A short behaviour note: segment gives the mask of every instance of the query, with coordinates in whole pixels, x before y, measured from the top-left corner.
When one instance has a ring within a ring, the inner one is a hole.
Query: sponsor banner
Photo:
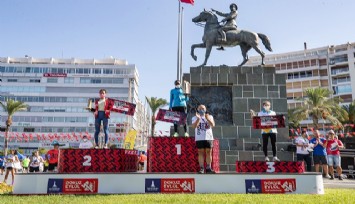
[[[145,179],[145,192],[148,193],[160,193],[161,191],[161,179]]]
[[[98,191],[98,179],[87,179],[83,178],[85,179],[64,179],[63,184],[63,193],[66,194],[90,194],[97,193]]]
[[[125,101],[109,98],[108,97],[109,102],[113,105],[113,109],[112,107],[111,111],[120,113],[133,116],[135,112],[136,104],[130,103]]]
[[[295,191],[296,191],[296,179],[263,179],[259,180],[255,179],[257,180],[245,180],[246,188],[246,193],[257,193],[276,194],[280,194],[291,193]]]
[[[94,194],[98,192],[98,179],[88,179],[84,178],[82,179],[50,179],[48,180],[47,193],[52,194],[62,193],[65,194]]]
[[[54,194],[63,193],[63,179],[50,179],[52,178],[48,179],[47,192],[49,194]]]
[[[285,126],[285,116],[283,115],[276,115],[274,116],[257,116],[253,117],[253,128],[256,129],[260,129],[277,128],[284,128]]]
[[[195,191],[195,179],[193,178],[164,178],[160,179],[145,179],[145,192],[148,193],[194,193]]]
[[[186,120],[187,114],[182,112],[178,112],[161,109],[159,109],[159,111],[156,117],[156,120],[161,121],[172,123],[181,124],[185,124],[186,122]]]
[[[195,191],[195,179],[193,178],[170,178],[165,179],[161,179],[161,192],[164,193],[194,193]]]
[[[43,73],[43,77],[67,77],[67,73]]]

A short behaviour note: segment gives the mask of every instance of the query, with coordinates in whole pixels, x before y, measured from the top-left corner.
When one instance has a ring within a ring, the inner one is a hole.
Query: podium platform
[[[236,161],[236,172],[245,173],[304,173],[305,171],[304,162],[303,162],[297,161],[299,162],[287,161],[274,162],[254,161]]]
[[[148,143],[148,172],[199,172],[198,155],[198,151],[195,144],[195,137],[150,137]],[[217,172],[219,172],[219,140],[214,140],[212,152],[212,168]]]
[[[62,174],[38,173],[24,174],[16,174],[14,186],[13,194],[19,195],[48,194],[108,194],[163,193],[235,193],[239,194],[252,193],[265,193],[269,194],[273,193],[286,194],[324,194],[323,178],[320,173],[288,174],[281,173],[273,174],[251,173],[226,173],[208,174],[186,173],[96,173]]]
[[[97,173],[110,172],[133,172],[137,171],[138,154],[137,150],[113,149],[61,149],[59,154],[58,171],[60,173],[78,173],[93,172]]]

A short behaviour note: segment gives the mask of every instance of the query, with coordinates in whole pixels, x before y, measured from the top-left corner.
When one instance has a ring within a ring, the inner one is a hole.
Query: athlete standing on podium
[[[187,106],[186,103],[188,101],[188,97],[186,95],[185,96],[181,87],[181,84],[179,80],[177,80],[173,83],[175,84],[175,88],[170,91],[170,101],[169,110],[175,111],[177,112],[186,113]],[[176,137],[179,136],[178,131],[178,124],[176,123],[174,123],[174,135],[172,136]],[[187,132],[186,120],[184,124],[184,129],[185,133],[184,135],[185,137],[189,137],[189,135]]]
[[[196,145],[198,149],[198,158],[200,169],[199,173],[204,173],[204,154],[206,154],[206,161],[207,165],[206,169],[206,173],[215,173],[215,171],[211,169],[212,157],[213,137],[212,129],[215,125],[214,119],[213,116],[206,113],[206,107],[203,105],[199,105],[197,111],[196,115],[192,119],[192,127],[195,128],[195,137]]]
[[[109,131],[108,126],[108,120],[110,117],[110,112],[112,108],[112,106],[108,99],[107,100],[106,95],[107,91],[104,89],[99,90],[100,98],[101,99],[95,100],[95,113],[94,111],[95,119],[95,135],[94,133],[95,141],[95,149],[99,148],[98,140],[98,136],[100,131],[101,121],[103,121],[103,128],[105,136],[105,144],[104,148],[108,150],[108,135]]]

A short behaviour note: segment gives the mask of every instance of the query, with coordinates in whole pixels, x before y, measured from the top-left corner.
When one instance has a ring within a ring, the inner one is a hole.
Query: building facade
[[[93,114],[85,109],[87,107],[89,98],[98,98],[100,89],[107,89],[107,97],[127,101],[137,104],[139,100],[138,95],[139,75],[135,64],[130,64],[125,60],[119,60],[114,58],[102,59],[78,59],[74,58],[68,59],[47,58],[43,59],[30,57],[20,58],[14,58],[6,57],[0,59],[0,74],[1,80],[0,85],[1,101],[4,102],[8,99],[12,99],[25,102],[29,106],[28,111],[16,113],[13,118],[13,124],[11,128],[11,132],[22,133],[54,133],[58,134],[67,133],[90,133],[92,136],[94,132],[94,118]],[[141,113],[136,110],[136,114],[132,117],[117,113],[112,113],[109,122],[110,133],[117,138],[129,129],[140,129],[138,119]],[[5,113],[1,109],[1,126],[4,125],[7,118]],[[123,140],[110,140],[110,144],[116,144],[121,147]],[[34,138],[32,144],[26,144],[37,146],[39,141]],[[2,145],[3,138],[0,138],[0,144]]]
[[[304,50],[278,54],[268,55],[265,58],[265,64],[275,66],[277,73],[283,73],[287,74],[286,84],[288,108],[290,109],[301,106],[301,102],[294,99],[304,96],[304,90],[308,88],[319,87],[327,88],[332,91],[332,97],[339,97],[343,99],[343,104],[347,104],[351,102],[355,99],[355,72],[355,43],[345,43],[347,44],[333,45],[312,49],[306,49],[306,44]],[[261,57],[251,57],[247,65],[250,66],[259,65],[261,61]],[[311,124],[312,120],[305,120],[300,124]]]

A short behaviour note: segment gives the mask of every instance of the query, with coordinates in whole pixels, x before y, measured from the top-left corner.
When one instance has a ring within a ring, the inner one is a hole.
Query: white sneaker
[[[95,146],[95,149],[99,149],[99,146]]]
[[[173,136],[176,137],[180,136],[179,135],[176,131]]]
[[[273,158],[274,163],[275,161],[279,162],[280,161],[276,156],[274,157]]]
[[[268,157],[265,157],[265,161],[268,162],[270,161]]]
[[[189,137],[189,135],[186,131],[184,135],[185,137]]]
[[[108,145],[106,144],[105,143],[104,149],[108,149]]]

